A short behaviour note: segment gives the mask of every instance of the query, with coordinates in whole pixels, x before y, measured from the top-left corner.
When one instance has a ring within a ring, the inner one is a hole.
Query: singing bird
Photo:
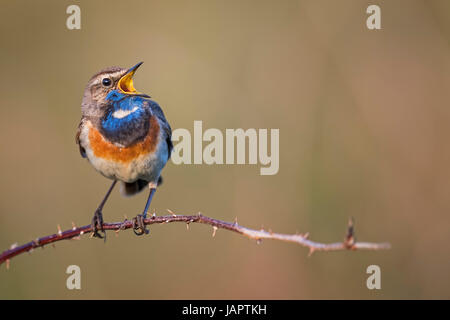
[[[104,238],[98,231],[102,231],[104,235],[102,210],[117,181],[121,181],[121,193],[126,196],[132,196],[149,186],[149,195],[143,213],[133,218],[133,229],[136,235],[148,234],[144,221],[152,199],[158,185],[162,182],[161,171],[169,159],[173,148],[171,140],[171,128],[165,117],[161,107],[147,95],[136,91],[133,84],[133,77],[142,62],[129,69],[114,67],[107,68],[95,74],[89,81],[85,89],[81,107],[82,117],[76,135],[76,140],[82,157],[87,159],[95,169],[107,178],[113,180],[112,184],[94,214],[92,221],[93,236]]]

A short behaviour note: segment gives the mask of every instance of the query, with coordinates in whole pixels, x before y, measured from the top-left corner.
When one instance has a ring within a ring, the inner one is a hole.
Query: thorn
[[[353,217],[350,217],[348,221],[348,235],[352,236],[354,231],[354,221]]]
[[[308,239],[309,237],[309,232],[306,232],[306,233],[301,236],[305,239]]]
[[[153,212],[152,217],[153,220],[156,216],[156,212]]]
[[[272,236],[273,233],[272,229],[270,229],[269,227],[268,231]]]
[[[126,221],[128,220],[124,220],[124,221],[121,225],[117,231],[117,233],[121,231],[121,230],[125,230],[126,228]]]
[[[40,245],[39,242],[39,238],[34,239],[36,240],[32,240],[33,244],[34,247],[38,247]]]
[[[28,251],[28,254],[32,255],[30,254],[32,253],[34,249],[32,248]]]
[[[215,226],[213,226],[213,230],[212,237],[215,237],[216,232],[218,228]]]
[[[175,215],[173,211],[169,209],[166,209],[168,213],[173,214],[171,215]]]
[[[71,222],[72,226],[72,230],[76,230],[76,226],[74,222],[73,221]]]
[[[234,220],[234,223],[233,224],[237,226],[238,224],[237,215]]]
[[[127,221],[128,219],[127,215],[125,213],[124,215],[124,220]]]
[[[187,222],[186,225],[186,229],[189,230],[189,222]]]
[[[14,243],[10,246],[10,250],[15,249],[18,245],[17,241],[16,243]]]
[[[10,259],[7,259],[6,262],[6,269],[9,270],[10,266]]]
[[[202,217],[202,216],[201,212],[198,212],[198,216],[201,217]]]
[[[58,223],[57,227],[58,231],[58,235],[61,236],[62,235],[62,231],[60,226]]]
[[[260,245],[262,243],[262,239],[260,238],[259,237],[256,241],[257,245]]]
[[[315,250],[313,247],[310,247],[309,254],[308,252],[308,257],[311,257]]]
[[[354,221],[353,217],[350,217],[348,223],[347,232],[346,237],[344,243],[347,248],[352,248],[355,242],[354,227]]]
[[[80,236],[84,234],[84,231],[81,231],[80,234]]]

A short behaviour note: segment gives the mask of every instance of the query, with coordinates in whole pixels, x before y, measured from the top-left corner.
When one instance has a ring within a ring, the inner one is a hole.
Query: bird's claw
[[[138,236],[144,235],[145,234],[149,234],[149,230],[147,229],[144,220],[146,215],[140,214],[133,218],[133,232]]]
[[[92,233],[92,237],[97,237],[101,239],[105,239],[106,241],[106,233],[103,228],[103,219],[101,210],[97,209],[94,214],[91,224]],[[99,232],[100,230],[103,234],[103,237]]]

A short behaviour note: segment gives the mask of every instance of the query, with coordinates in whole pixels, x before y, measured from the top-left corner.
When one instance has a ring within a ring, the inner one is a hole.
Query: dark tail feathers
[[[140,192],[145,188],[148,186],[149,182],[144,180],[137,180],[137,181],[130,183],[123,182],[122,181],[120,190],[123,196],[132,196],[139,193]],[[156,185],[160,186],[161,185],[163,180],[161,176],[160,176],[158,180],[158,184]]]
[[[123,196],[132,196],[140,192],[150,183],[144,180],[137,180],[137,181],[130,183],[122,182],[120,190]]]

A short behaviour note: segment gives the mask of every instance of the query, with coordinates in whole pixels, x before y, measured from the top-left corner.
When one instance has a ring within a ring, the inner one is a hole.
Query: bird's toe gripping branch
[[[135,235],[140,236],[145,234],[149,234],[149,231],[146,226],[145,221],[146,216],[144,214],[140,214],[135,217],[134,217],[132,221],[133,225],[133,233],[134,231]]]

